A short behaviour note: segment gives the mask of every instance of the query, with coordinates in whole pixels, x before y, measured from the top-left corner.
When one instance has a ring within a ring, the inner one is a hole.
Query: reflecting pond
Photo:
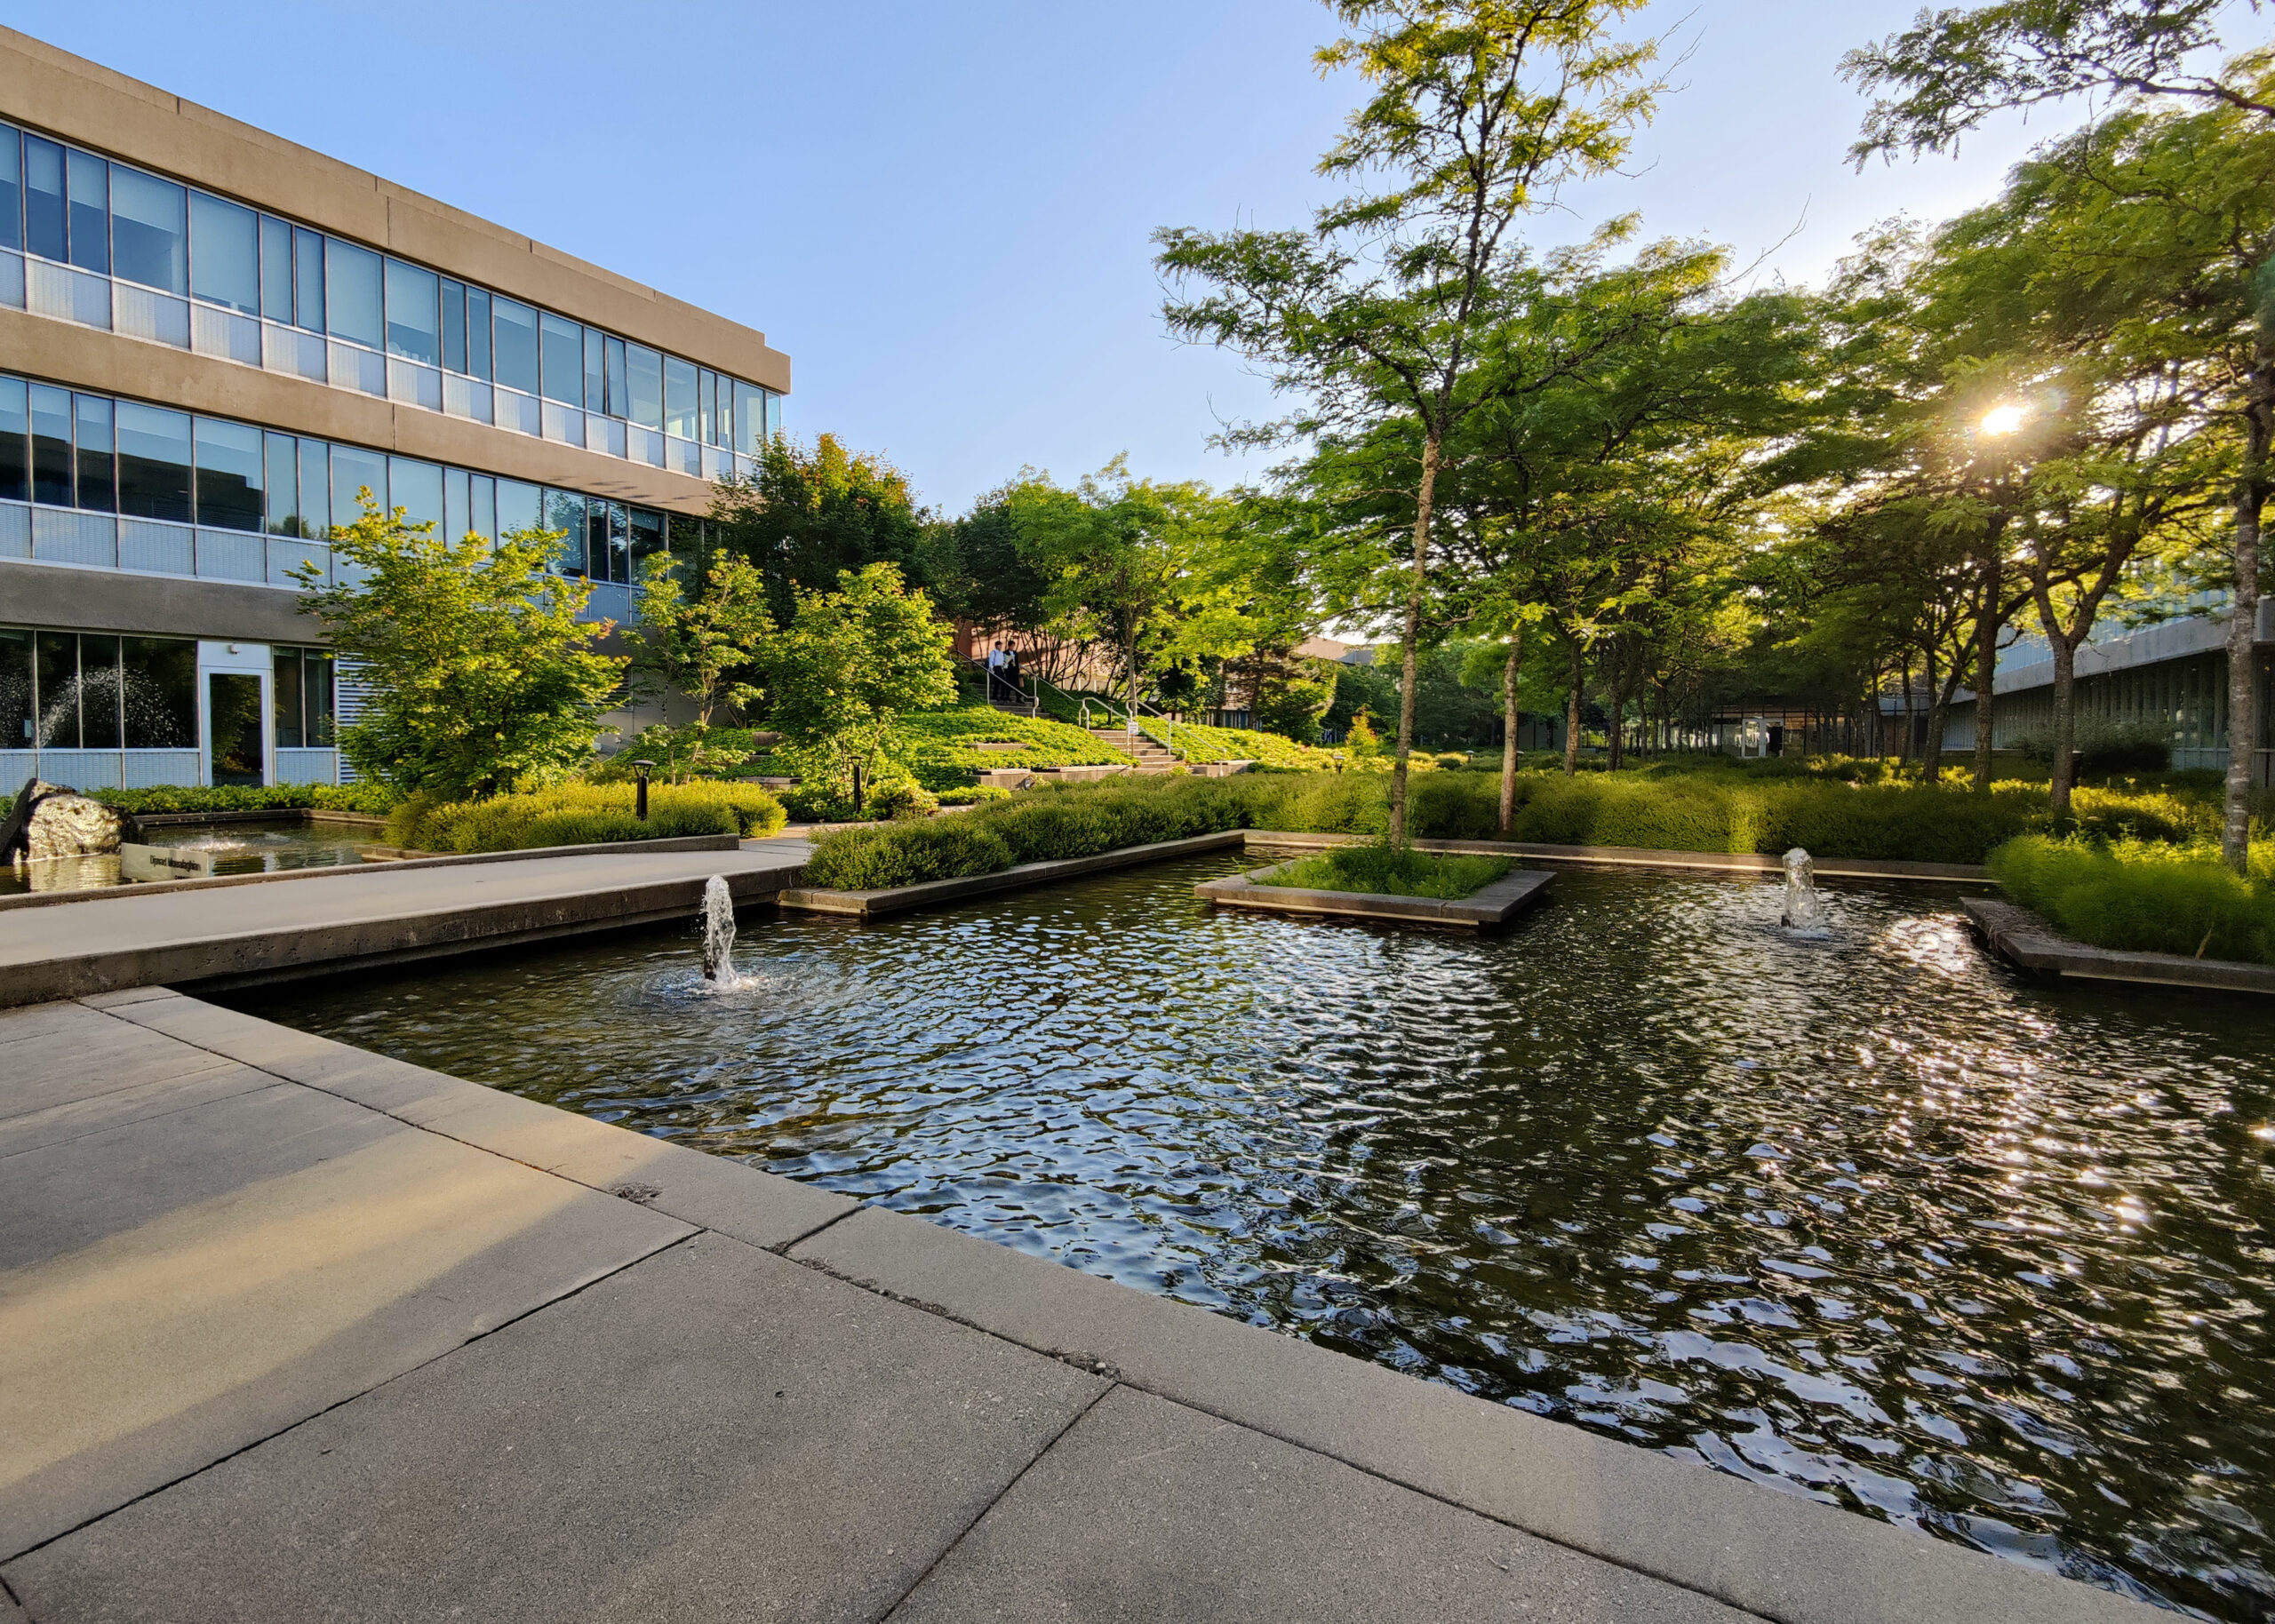
[[[196,860],[175,878],[242,874],[358,863],[358,849],[380,837],[375,825],[286,818],[146,825],[128,839]],[[0,894],[103,888],[133,882],[122,871],[120,856],[116,855],[52,858],[0,866]]]
[[[759,1165],[1515,1405],[2142,1596],[2239,1620],[2275,1610],[2264,1529],[2275,1512],[2269,1311],[2275,1304],[2275,1015],[2244,1001],[2037,985],[1986,959],[1947,892],[1828,886],[1829,941],[1781,934],[1776,885],[1666,875],[1565,873],[1533,915],[1489,938],[1208,912],[1190,886],[1239,864],[1211,858],[874,924],[745,914],[737,991],[706,990],[691,926],[387,976],[253,990],[235,1001],[268,1017]]]

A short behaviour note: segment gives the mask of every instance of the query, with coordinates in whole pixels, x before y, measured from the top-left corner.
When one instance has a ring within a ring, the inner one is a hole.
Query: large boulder
[[[0,861],[116,854],[124,838],[122,818],[116,811],[99,801],[35,777],[26,783],[0,826]]]

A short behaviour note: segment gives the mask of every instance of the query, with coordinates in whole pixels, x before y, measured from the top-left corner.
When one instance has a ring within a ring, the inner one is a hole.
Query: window
[[[539,391],[538,324],[535,309],[501,296],[491,299],[495,329],[494,357],[496,383],[533,395]]]
[[[200,192],[190,195],[192,266],[191,291],[198,299],[254,314],[260,313],[259,219],[251,210]]]
[[[18,131],[0,124],[0,248],[20,249],[23,246],[21,227],[23,205],[20,163],[20,143]],[[0,714],[0,728],[4,728],[5,717]],[[4,731],[0,731],[0,740],[9,736]]]
[[[388,458],[389,505],[405,508],[404,522],[411,526],[431,522],[439,530],[444,519],[443,470],[439,465],[398,457]]]
[[[379,454],[333,444],[330,449],[331,507],[334,525],[342,526],[355,523],[361,517],[359,491],[368,490],[372,499],[384,508],[388,503],[386,458]]]
[[[491,376],[491,306],[489,294],[481,289],[468,289],[467,297],[468,371],[474,377],[486,379]]]
[[[583,340],[581,326],[547,312],[540,316],[543,348],[543,390],[544,397],[574,407],[583,405]]]
[[[442,324],[441,329],[442,365],[445,370],[462,374],[467,373],[467,291],[463,283],[446,278],[441,281]]]
[[[273,650],[273,694],[275,744],[278,750],[304,748],[302,663],[300,649],[279,648]]]
[[[296,538],[302,534],[298,500],[299,472],[298,443],[294,436],[272,433],[265,434],[265,488],[264,527],[268,534]]]
[[[544,529],[541,488],[513,480],[499,479],[495,482],[497,537],[516,537]]]
[[[119,641],[116,636],[84,635],[78,637],[81,747],[91,749],[117,749],[121,743]]]
[[[697,397],[698,431],[695,437],[704,443],[717,444],[715,403],[716,375],[706,368],[698,371]]]
[[[588,410],[605,412],[607,400],[605,386],[604,346],[603,335],[597,330],[587,328],[584,330],[584,402]]]
[[[192,520],[192,452],[191,418],[187,414],[132,402],[119,402],[117,411],[119,511],[131,515],[186,523]]]
[[[113,244],[118,276],[180,296],[188,292],[186,188],[122,166],[113,172]]]
[[[327,650],[277,647],[273,653],[275,746],[279,749],[330,748],[334,744],[333,697],[333,656]]]
[[[469,480],[469,510],[467,522],[468,533],[478,535],[494,545],[498,536],[497,498],[494,481],[487,476],[472,475]]]
[[[595,498],[587,501],[586,558],[590,577],[595,581],[605,582],[611,580],[609,510],[612,504]]]
[[[304,438],[299,443],[299,510],[301,536],[314,539],[328,539],[331,524],[327,445],[323,441]]]
[[[627,347],[624,340],[612,337],[606,338],[605,370],[605,413],[620,419],[627,417]]]
[[[201,526],[258,532],[262,527],[264,513],[262,433],[249,426],[201,417],[196,420],[196,519]]]
[[[29,464],[29,428],[27,384],[21,379],[0,378],[0,499],[21,502],[30,498]],[[4,716],[0,716],[0,741],[7,738]]]
[[[287,222],[265,215],[259,220],[261,314],[268,320],[288,325],[292,324],[294,283],[292,261],[294,229]]]
[[[70,397],[68,392],[51,386],[30,385],[29,403],[33,501],[60,506],[69,506],[73,500],[73,477]]]
[[[544,517],[542,529],[561,533],[556,553],[556,566],[562,574],[582,577],[587,574],[586,563],[587,546],[585,498],[575,493],[547,489],[544,492]]]
[[[661,430],[664,423],[663,403],[662,356],[659,351],[636,344],[627,345],[628,378],[627,382],[628,420],[653,430]]]
[[[76,149],[66,149],[69,211],[70,263],[90,272],[108,273],[110,265],[108,224],[108,164],[102,159]]]
[[[33,633],[26,630],[0,629],[0,748],[26,748],[34,742],[36,714],[34,674]]]
[[[690,362],[667,356],[665,361],[664,432],[690,441],[698,437],[698,416],[697,406],[698,369]]]
[[[739,378],[732,381],[733,406],[734,449],[745,456],[757,456],[762,452],[765,443],[763,402],[764,391]]]
[[[65,194],[64,150],[60,145],[27,134],[23,139],[25,189],[25,245],[30,252],[58,261],[68,258],[68,206]]]
[[[292,318],[296,325],[311,331],[325,331],[325,263],[324,239],[320,233],[299,227],[294,227],[294,310]]]
[[[381,256],[332,238],[325,243],[323,287],[329,333],[375,349],[382,346]]]
[[[38,712],[34,743],[40,748],[77,749],[80,745],[77,639],[74,633],[41,632],[35,634]]]
[[[116,512],[114,465],[113,402],[107,397],[79,394],[74,396],[76,482],[76,504],[80,508],[105,512]]]
[[[385,263],[387,347],[389,354],[432,366],[441,365],[441,341],[438,318],[439,279],[435,274],[390,258]]]
[[[628,511],[628,524],[631,569],[635,579],[647,559],[664,551],[666,543],[665,517],[660,512],[632,506]]]
[[[120,681],[125,749],[195,748],[198,738],[196,709],[196,643],[191,640],[129,637],[123,639]]]

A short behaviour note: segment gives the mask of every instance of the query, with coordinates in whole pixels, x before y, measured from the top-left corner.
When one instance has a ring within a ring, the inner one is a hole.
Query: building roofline
[[[0,26],[0,115],[176,179],[206,187],[783,392],[791,388],[790,357],[767,345],[764,334],[422,194],[7,28]]]

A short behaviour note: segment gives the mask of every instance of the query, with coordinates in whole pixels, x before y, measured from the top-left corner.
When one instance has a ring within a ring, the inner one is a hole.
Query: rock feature
[[[0,860],[13,861],[114,854],[119,851],[123,836],[123,821],[118,812],[99,801],[35,777],[26,782],[4,820],[0,820]]]

